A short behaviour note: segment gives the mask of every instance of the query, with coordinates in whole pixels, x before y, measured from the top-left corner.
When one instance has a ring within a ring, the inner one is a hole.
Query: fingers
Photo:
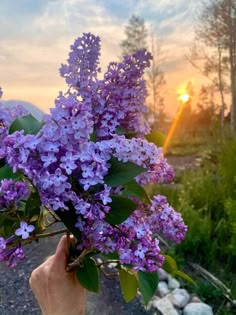
[[[67,264],[67,260],[69,252],[69,247],[74,241],[74,237],[72,236],[71,235],[68,239],[65,235],[61,237],[61,238],[56,249],[55,255],[54,256],[54,260],[58,265],[58,267],[62,267],[64,271],[65,271]]]

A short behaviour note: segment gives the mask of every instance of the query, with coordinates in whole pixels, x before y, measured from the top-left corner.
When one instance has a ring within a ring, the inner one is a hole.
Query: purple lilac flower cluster
[[[17,266],[18,261],[23,260],[25,257],[23,249],[21,242],[17,240],[16,236],[20,236],[22,236],[22,239],[26,239],[29,237],[29,233],[35,229],[33,225],[28,225],[26,222],[22,221],[19,228],[15,231],[16,237],[12,235],[6,239],[0,236],[0,261],[5,261],[8,267],[13,267]],[[28,188],[26,183],[21,181],[15,181],[11,179],[3,179],[0,184],[0,207],[3,213],[17,209],[17,204],[20,200],[24,200],[28,197],[30,192]]]
[[[18,262],[19,261],[24,259],[25,255],[23,249],[22,244],[16,236],[20,237],[24,240],[28,239],[30,235],[30,233],[34,231],[35,227],[32,225],[28,225],[25,221],[21,221],[20,223],[20,227],[15,231],[15,235],[12,235],[6,239],[0,236],[0,261],[5,261],[8,267],[16,267]]]
[[[177,213],[168,203],[166,197],[161,195],[153,196],[152,204],[150,208],[152,214],[148,217],[148,221],[150,228],[158,233],[159,232],[163,233],[166,237],[175,242],[180,243],[185,237],[187,231],[187,227],[184,223],[180,213]]]
[[[156,233],[161,232],[172,240],[179,242],[184,238],[187,229],[182,220],[181,215],[177,213],[159,196],[154,197],[152,204],[148,206],[139,201],[136,209],[126,221],[116,226],[110,224],[104,219],[111,209],[112,196],[122,191],[122,187],[111,187],[105,184],[104,178],[109,172],[111,158],[115,158],[124,163],[129,161],[145,168],[145,172],[136,177],[136,181],[140,184],[169,182],[173,177],[173,171],[163,156],[162,150],[144,139],[144,135],[150,130],[143,117],[145,110],[146,87],[142,77],[145,69],[150,63],[151,55],[144,50],[139,51],[131,56],[126,56],[121,63],[110,63],[103,79],[98,79],[97,75],[99,71],[100,39],[92,34],[85,34],[72,45],[67,65],[62,65],[60,72],[70,87],[65,95],[60,93],[50,114],[45,117],[44,125],[37,135],[24,135],[22,131],[18,131],[11,135],[6,136],[3,141],[3,156],[14,171],[20,170],[30,179],[39,192],[42,204],[55,211],[66,211],[73,208],[77,218],[75,226],[81,233],[81,243],[78,248],[96,249],[104,253],[118,252],[121,264],[128,264],[133,266],[135,270],[154,271],[161,267],[163,261]],[[124,130],[129,134],[133,134],[139,137],[128,138],[124,135],[116,135],[117,128]],[[1,240],[3,249],[7,241]],[[25,230],[26,234],[31,231]]]
[[[0,261],[5,261],[8,267],[16,267],[18,262],[19,261],[24,259],[26,257],[25,256],[21,243],[15,243],[15,237],[13,236],[8,237],[10,238],[5,239],[2,237],[0,237]]]
[[[28,111],[21,105],[20,104],[15,107],[10,108],[4,108],[0,102],[0,158],[4,157],[4,152],[2,149],[2,142],[3,140],[8,134],[9,127],[13,120],[21,116],[24,116],[28,114]],[[2,96],[3,92],[1,86],[0,89],[0,99]]]
[[[8,179],[3,179],[0,184],[0,207],[3,208],[7,208],[12,206],[19,200],[27,198],[29,195],[29,190],[26,183],[21,181],[19,181],[15,182],[15,181],[11,179],[7,180]]]

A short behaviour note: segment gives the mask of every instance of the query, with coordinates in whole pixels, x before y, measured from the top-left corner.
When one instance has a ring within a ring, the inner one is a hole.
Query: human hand
[[[83,315],[85,311],[86,295],[85,289],[79,284],[74,271],[66,272],[68,252],[67,236],[63,236],[58,245],[55,254],[47,259],[46,261],[33,271],[29,280],[30,286],[37,300],[42,311],[43,315]]]

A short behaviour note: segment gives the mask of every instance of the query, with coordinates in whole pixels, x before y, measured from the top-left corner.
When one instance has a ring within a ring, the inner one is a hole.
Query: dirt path
[[[166,156],[167,160],[168,161],[170,165],[172,165],[175,171],[188,169],[193,168],[198,166],[198,155],[194,154],[195,155],[188,155],[184,156],[180,155]]]

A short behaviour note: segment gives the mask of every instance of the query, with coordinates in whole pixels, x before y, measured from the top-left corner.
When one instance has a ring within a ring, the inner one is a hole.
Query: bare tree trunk
[[[219,89],[221,100],[221,129],[222,139],[226,138],[225,137],[224,126],[225,112],[226,104],[225,106],[224,91],[224,87],[222,73],[222,49],[220,46],[220,44],[218,44],[218,75],[219,85]]]
[[[236,60],[236,33],[235,35],[236,28],[236,14],[235,5],[234,1],[230,0],[228,0],[228,13],[227,11],[228,15],[227,21],[229,32],[229,53],[230,67],[231,89],[231,116],[230,120],[231,132],[234,137],[236,134],[236,120],[235,122],[236,116],[235,118],[236,112]]]

